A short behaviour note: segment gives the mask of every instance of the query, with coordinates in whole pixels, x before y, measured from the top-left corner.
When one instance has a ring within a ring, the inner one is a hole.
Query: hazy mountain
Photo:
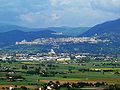
[[[65,35],[72,36],[77,36],[85,32],[91,28],[89,27],[50,27],[49,29],[56,32],[61,32]]]
[[[8,24],[2,23],[0,23],[0,34],[2,32],[6,32],[14,30],[19,30],[26,31],[30,31],[32,29],[28,28],[15,25]]]
[[[0,33],[0,44],[10,43],[11,44],[15,43],[16,41],[20,41],[24,39],[27,39],[25,40],[29,41],[39,38],[48,38],[52,37],[56,38],[61,37],[65,37],[62,35],[56,35],[51,33],[56,33],[56,32],[49,30],[38,31],[34,31],[26,32],[18,30],[14,30],[12,31],[11,31]]]
[[[120,53],[120,19],[117,19],[117,20],[106,22],[95,26],[90,29],[81,35],[79,36],[85,36],[89,37],[90,36],[94,36],[94,35],[102,40],[107,40],[110,42],[96,43],[97,44],[91,43],[78,43],[62,44],[60,45],[58,50],[62,52],[80,52],[87,53],[85,52],[92,53],[113,54]],[[4,32],[0,33],[0,46],[2,47],[6,46],[8,50],[9,49],[16,49],[16,48],[21,50],[21,47],[24,48],[21,46],[15,46],[17,45],[10,46],[11,44],[15,44],[16,41],[20,41],[24,39],[26,39],[28,41],[34,40],[35,39],[44,37],[45,38],[56,37],[54,38],[60,37],[64,37],[68,35],[67,31],[68,32],[73,30],[72,34],[73,33],[74,33],[78,30],[76,29],[80,30],[79,28],[75,29],[76,28],[62,27],[52,27],[45,29],[46,28],[34,29],[27,29],[30,30],[34,30],[32,31],[26,32],[14,29],[13,30],[13,31]],[[45,48],[42,48],[43,50],[50,49],[54,46],[51,45],[46,45],[48,46],[42,46]],[[57,33],[54,31],[60,32],[64,32],[63,35],[59,35],[51,34],[52,33]],[[34,45],[29,47],[29,45],[24,47],[25,50],[28,47],[32,49],[35,49]],[[37,49],[41,49],[41,48],[38,44]],[[76,32],[78,33],[73,35],[73,36],[78,34],[80,33]],[[67,34],[64,36],[65,31]],[[69,36],[71,34],[70,32]],[[9,48],[7,47],[8,45],[9,47]],[[83,28],[82,30],[84,31]]]
[[[108,34],[112,34],[110,35],[115,34],[113,35],[118,34],[120,35],[120,19],[116,19],[118,20],[110,21],[106,22],[95,26],[90,29],[81,35],[84,36],[90,36],[97,35]]]
[[[74,27],[76,28],[72,27],[55,27],[41,28],[29,28],[20,26],[7,24],[1,23],[0,24],[0,34],[2,32],[6,32],[14,30],[19,30],[27,32],[30,31],[38,31],[47,30],[45,29],[50,30],[57,32],[61,32],[65,35],[72,36],[77,36],[83,33],[89,29],[91,28],[87,27]]]

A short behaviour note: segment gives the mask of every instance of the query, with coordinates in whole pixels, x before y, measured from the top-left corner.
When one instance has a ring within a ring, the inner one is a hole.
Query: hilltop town
[[[68,37],[66,38],[42,38],[36,39],[30,42],[26,41],[28,40],[23,40],[20,42],[16,42],[16,45],[26,45],[37,44],[35,45],[39,44],[37,45],[41,44],[39,45],[43,44],[41,45],[48,44],[61,43],[91,43],[95,44],[96,43],[101,43],[99,42],[103,43],[111,41],[106,39],[104,40],[99,39],[96,37]]]

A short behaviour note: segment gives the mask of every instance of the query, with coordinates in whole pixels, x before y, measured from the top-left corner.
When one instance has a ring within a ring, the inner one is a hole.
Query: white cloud
[[[73,4],[79,5],[77,4],[82,1],[80,0],[49,0],[51,5],[51,6],[56,7],[65,6],[63,7],[67,6],[71,6]]]
[[[51,17],[53,20],[59,20],[60,19],[60,15],[54,14],[52,14]]]
[[[86,7],[85,6],[87,7],[90,2],[90,0],[49,0],[51,5],[51,6],[55,7],[64,6],[69,6],[74,7],[72,6],[76,7],[80,7],[78,6],[84,7],[82,6]]]
[[[50,2],[51,6],[55,7],[59,4],[59,0],[50,0]]]
[[[98,9],[102,11],[114,12],[115,13],[120,13],[120,0],[91,0],[91,5],[94,9]]]
[[[32,20],[31,15],[20,15],[20,19],[24,22],[33,22],[33,18]]]
[[[59,0],[61,5],[67,5],[71,4],[74,0]]]
[[[64,25],[71,26],[89,26],[106,21],[108,21],[112,19],[120,18],[120,0],[0,0],[0,21],[13,22],[16,24],[17,23],[27,24],[29,26],[33,25],[34,26],[38,25],[43,26],[48,25],[55,26],[55,25],[62,26],[66,26]],[[17,17],[17,18],[14,17],[18,16]]]
[[[61,17],[61,16],[55,13],[52,13],[48,14],[44,12],[45,13],[41,12],[28,12],[30,13],[23,14],[19,16],[20,20],[25,23],[34,23],[39,22],[43,21],[41,22],[51,21],[55,21],[60,19]]]
[[[22,21],[26,23],[33,23],[37,21],[39,19],[43,18],[44,16],[40,13],[42,12],[28,12],[30,13],[22,14],[19,16],[21,20]]]
[[[51,5],[51,6],[61,8],[63,8],[67,10],[71,9],[75,9],[75,11],[78,7],[78,9],[85,8],[90,8],[95,10],[98,9],[102,11],[114,12],[117,13],[115,12],[120,13],[120,0],[49,0]]]

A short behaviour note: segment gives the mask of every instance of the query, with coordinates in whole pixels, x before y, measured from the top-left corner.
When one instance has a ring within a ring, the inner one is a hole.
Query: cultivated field
[[[69,82],[70,83],[84,82],[88,83],[105,82],[109,84],[120,84],[120,66],[120,62],[111,62],[107,61],[99,62],[93,62],[75,63],[69,63],[65,64],[51,61],[37,62],[16,62],[11,62],[1,61],[0,68],[0,88],[8,86],[13,86],[17,85],[19,87],[23,85],[24,85],[32,89],[38,86],[42,86],[50,81],[57,82],[55,81],[59,81],[62,84]]]

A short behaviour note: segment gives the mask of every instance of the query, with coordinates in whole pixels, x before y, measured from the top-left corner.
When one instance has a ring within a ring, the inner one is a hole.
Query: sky
[[[75,27],[91,27],[97,24],[102,23],[106,21],[112,20],[120,18],[120,0],[0,0],[0,23],[5,23],[14,24],[27,27],[58,27],[62,26]]]

